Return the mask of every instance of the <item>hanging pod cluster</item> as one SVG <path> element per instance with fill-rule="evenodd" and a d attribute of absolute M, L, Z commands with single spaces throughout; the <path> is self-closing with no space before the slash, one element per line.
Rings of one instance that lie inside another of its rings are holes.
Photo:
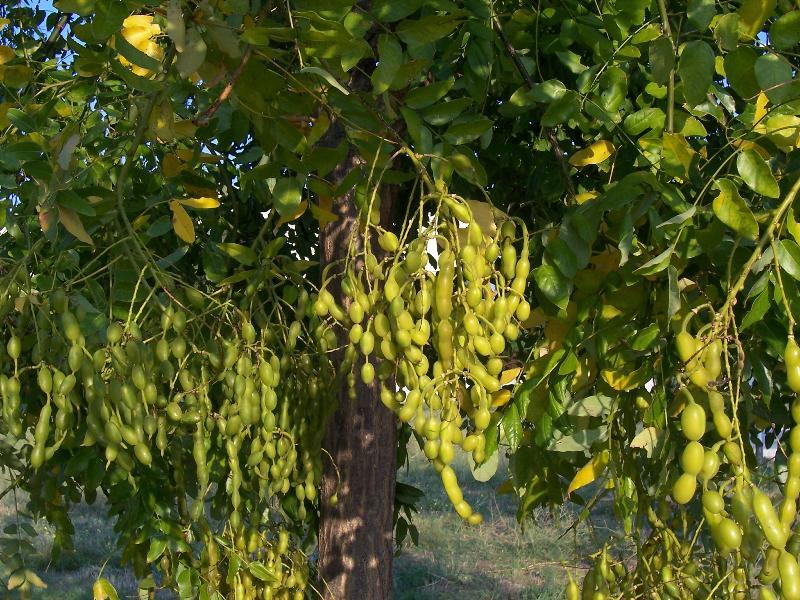
<path fill-rule="evenodd" d="M 123 325 L 115 321 L 101 328 L 86 315 L 76 316 L 63 290 L 57 289 L 16 319 L 13 335 L 6 341 L 0 378 L 1 434 L 29 447 L 31 497 L 43 499 L 45 516 L 68 529 L 66 499 L 94 501 L 98 487 L 107 495 L 111 510 L 127 522 L 123 559 L 131 561 L 140 578 L 155 568 L 164 573 L 160 586 L 169 587 L 186 570 L 199 597 L 244 599 L 303 598 L 311 575 L 301 543 L 316 512 L 317 491 L 321 472 L 320 449 L 326 405 L 329 366 L 306 332 L 312 305 L 306 292 L 300 294 L 288 327 L 262 322 L 258 328 L 238 312 L 221 305 L 216 315 L 195 316 L 184 305 L 167 304 L 160 314 Z M 194 290 L 187 290 L 188 304 L 202 314 L 204 297 Z M 82 471 L 70 467 L 79 459 L 88 466 Z"/>
<path fill-rule="evenodd" d="M 423 199 L 422 216 L 426 205 L 434 204 L 435 223 L 412 230 L 413 218 L 400 236 L 372 225 L 380 250 L 367 247 L 364 253 L 350 256 L 342 287 L 350 302 L 346 309 L 335 304 L 331 295 L 323 288 L 314 307 L 316 314 L 348 328 L 349 344 L 344 352 L 352 390 L 355 394 L 356 362 L 361 380 L 369 384 L 377 377 L 381 384 L 380 400 L 424 440 L 424 453 L 441 475 L 443 486 L 457 513 L 471 523 L 480 523 L 481 517 L 465 502 L 452 465 L 458 447 L 469 453 L 478 465 L 486 460 L 486 432 L 493 422 L 493 412 L 512 394 L 503 377 L 508 344 L 518 339 L 521 322 L 528 318 L 531 308 L 524 296 L 529 270 L 527 230 L 523 224 L 507 218 L 490 238 L 477 222 L 467 202 L 454 195 L 436 194 Z"/>
<path fill-rule="evenodd" d="M 745 461 L 745 451 L 750 442 L 740 431 L 740 392 L 729 381 L 730 352 L 737 352 L 711 324 L 700 327 L 694 335 L 687 328 L 698 311 L 692 311 L 674 340 L 679 364 L 677 393 L 666 414 L 674 415 L 662 435 L 677 436 L 679 441 L 666 446 L 675 448 L 664 465 L 660 457 L 658 471 L 662 478 L 648 494 L 654 501 L 639 508 L 649 521 L 646 534 L 637 547 L 635 566 L 613 558 L 605 548 L 597 556 L 580 584 L 569 573 L 565 596 L 569 600 L 599 600 L 630 598 L 672 599 L 679 600 L 721 598 L 736 600 L 800 600 L 800 533 L 796 526 L 797 502 L 800 495 L 800 399 L 794 399 L 790 407 L 794 425 L 782 441 L 787 459 L 786 472 L 768 489 L 769 480 L 756 480 Z M 787 388 L 800 394 L 800 349 L 791 335 L 784 353 Z"/>

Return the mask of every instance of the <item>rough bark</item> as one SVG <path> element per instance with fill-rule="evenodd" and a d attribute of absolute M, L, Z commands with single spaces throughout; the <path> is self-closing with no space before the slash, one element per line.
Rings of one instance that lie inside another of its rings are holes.
<path fill-rule="evenodd" d="M 324 598 L 340 600 L 383 600 L 392 598 L 393 514 L 396 468 L 397 431 L 394 416 L 380 401 L 378 381 L 366 386 L 357 376 L 357 398 L 350 400 L 346 381 L 338 393 L 338 406 L 328 424 L 323 446 L 330 453 L 331 461 L 325 457 L 322 484 L 318 567 Z M 341 261 L 346 257 L 351 236 L 359 224 L 352 192 L 334 200 L 332 210 L 339 219 L 322 230 L 320 242 L 322 265 L 333 264 L 330 273 L 335 274 L 328 289 L 345 309 L 349 305 L 340 288 Z M 333 180 L 339 180 L 358 165 L 358 157 L 352 155 L 336 169 Z M 388 222 L 392 211 L 393 193 L 391 189 L 382 194 L 382 222 Z M 340 340 L 345 344 L 346 332 L 340 331 Z M 356 230 L 356 249 L 362 245 Z M 362 363 L 360 358 L 355 367 L 358 374 Z M 331 499 L 336 494 L 338 502 L 332 506 Z M 334 360 L 341 365 L 341 353 Z"/>

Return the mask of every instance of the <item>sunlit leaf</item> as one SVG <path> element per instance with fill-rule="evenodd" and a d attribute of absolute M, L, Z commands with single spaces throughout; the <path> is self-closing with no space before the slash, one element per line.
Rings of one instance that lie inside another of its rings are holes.
<path fill-rule="evenodd" d="M 190 244 L 195 241 L 195 231 L 193 222 L 191 218 L 179 201 L 175 200 L 169 202 L 172 213 L 172 223 L 173 229 L 178 237 L 184 241 Z"/>
<path fill-rule="evenodd" d="M 61 205 L 57 205 L 59 220 L 64 227 L 76 238 L 81 241 L 93 247 L 94 243 L 86 231 L 84 226 L 79 216 L 71 209 Z"/>
<path fill-rule="evenodd" d="M 613 144 L 606 140 L 599 140 L 587 147 L 574 153 L 569 160 L 569 164 L 579 167 L 598 164 L 606 160 L 615 152 L 615 148 Z"/>
<path fill-rule="evenodd" d="M 763 25 L 767 19 L 774 11 L 776 4 L 776 0 L 743 0 L 742 4 L 738 10 L 740 30 L 741 35 L 747 38 L 753 38 L 760 32 Z"/>
<path fill-rule="evenodd" d="M 285 224 L 293 221 L 301 217 L 305 213 L 308 206 L 308 201 L 302 201 L 297 208 L 293 213 L 287 215 L 281 216 L 276 225 L 277 228 Z"/>
<path fill-rule="evenodd" d="M 766 162 L 758 153 L 751 149 L 747 149 L 740 152 L 737 158 L 737 170 L 747 186 L 755 192 L 771 198 L 778 198 L 780 191 L 778 185 L 772 172 L 769 166 Z"/>
<path fill-rule="evenodd" d="M 97 579 L 92 586 L 93 600 L 118 600 L 118 595 L 116 590 L 112 584 L 105 578 Z"/>
<path fill-rule="evenodd" d="M 566 491 L 568 497 L 572 492 L 585 486 L 596 480 L 605 470 L 608 463 L 608 458 L 607 450 L 595 456 L 575 474 Z"/>
<path fill-rule="evenodd" d="M 16 58 L 16 55 L 13 49 L 7 46 L 0 46 L 0 66 Z"/>
<path fill-rule="evenodd" d="M 640 432 L 631 440 L 630 447 L 635 448 L 644 449 L 648 457 L 651 457 L 654 450 L 657 444 L 659 435 L 659 430 L 652 426 L 645 428 Z"/>
<path fill-rule="evenodd" d="M 180 199 L 177 201 L 184 206 L 185 206 L 197 209 L 212 209 L 220 206 L 219 200 L 215 198 L 205 197 L 200 198 Z"/>
<path fill-rule="evenodd" d="M 715 181 L 714 186 L 720 192 L 713 202 L 713 209 L 717 218 L 744 238 L 754 240 L 758 238 L 759 230 L 758 224 L 752 212 L 740 195 L 735 184 L 728 179 L 723 178 Z"/>

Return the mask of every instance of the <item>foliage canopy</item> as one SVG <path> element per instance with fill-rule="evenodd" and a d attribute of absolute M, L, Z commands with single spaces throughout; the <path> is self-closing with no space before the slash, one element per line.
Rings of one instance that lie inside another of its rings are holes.
<path fill-rule="evenodd" d="M 788 0 L 549 2 L 418 0 L 165 1 L 58 0 L 53 13 L 16 1 L 0 6 L 0 166 L 2 307 L 2 464 L 30 495 L 29 511 L 54 523 L 61 547 L 70 546 L 69 505 L 102 490 L 143 589 L 174 587 L 183 598 L 304 597 L 315 577 L 306 558 L 316 542 L 322 433 L 340 383 L 382 381 L 381 401 L 397 413 L 402 440 L 415 436 L 438 471 L 458 514 L 477 523 L 448 465 L 458 447 L 471 454 L 476 478 L 491 476 L 499 451 L 510 455 L 510 480 L 500 491 L 517 494 L 521 521 L 538 505 L 574 501 L 590 509 L 609 496 L 637 559 L 623 562 L 612 544 L 597 556 L 584 581 L 584 597 L 800 597 L 800 536 L 793 529 L 800 486 L 800 350 L 794 340 L 795 315 L 800 309 L 800 231 L 794 206 L 800 183 L 800 84 L 797 79 L 800 10 Z M 340 297 L 332 296 L 318 245 L 320 231 L 341 221 L 332 204 L 347 195 L 360 211 Z M 1 547 L 11 590 L 41 583 L 25 565 L 26 533 L 19 529 Z M 381 221 L 380 202 L 387 188 L 401 198 L 393 222 Z M 757 462 L 753 447 L 778 442 L 774 465 Z M 399 495 L 398 542 L 408 530 L 411 509 Z M 100 579 L 94 598 L 114 597 L 113 588 Z"/>

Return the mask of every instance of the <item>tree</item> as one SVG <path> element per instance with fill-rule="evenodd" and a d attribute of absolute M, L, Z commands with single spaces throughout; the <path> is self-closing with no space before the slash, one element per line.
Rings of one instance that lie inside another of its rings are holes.
<path fill-rule="evenodd" d="M 800 465 L 799 360 L 794 334 L 800 250 L 794 203 L 798 190 L 800 12 L 790 2 L 622 1 L 597 4 L 496 2 L 297 0 L 289 2 L 59 0 L 51 13 L 15 1 L 2 6 L 0 185 L 4 205 L 2 327 L 7 344 L 0 365 L 4 467 L 31 496 L 30 511 L 56 525 L 58 545 L 69 547 L 69 504 L 105 493 L 123 550 L 146 590 L 169 586 L 188 598 L 304 597 L 320 575 L 319 593 L 328 597 L 390 597 L 393 522 L 402 518 L 402 497 L 393 501 L 395 454 L 413 436 L 440 475 L 456 512 L 473 525 L 481 521 L 463 498 L 450 463 L 459 447 L 485 476 L 505 451 L 522 521 L 539 505 L 578 502 L 584 519 L 607 496 L 637 557 L 629 561 L 613 539 L 594 557 L 582 584 L 584 597 L 800 597 L 799 538 L 794 529 Z M 24 532 L 3 546 L 12 590 L 41 582 L 26 565 Z M 756 464 L 753 448 L 764 439 L 779 446 L 774 464 Z M 99 579 L 94 597 L 114 597 L 108 582 Z"/>

